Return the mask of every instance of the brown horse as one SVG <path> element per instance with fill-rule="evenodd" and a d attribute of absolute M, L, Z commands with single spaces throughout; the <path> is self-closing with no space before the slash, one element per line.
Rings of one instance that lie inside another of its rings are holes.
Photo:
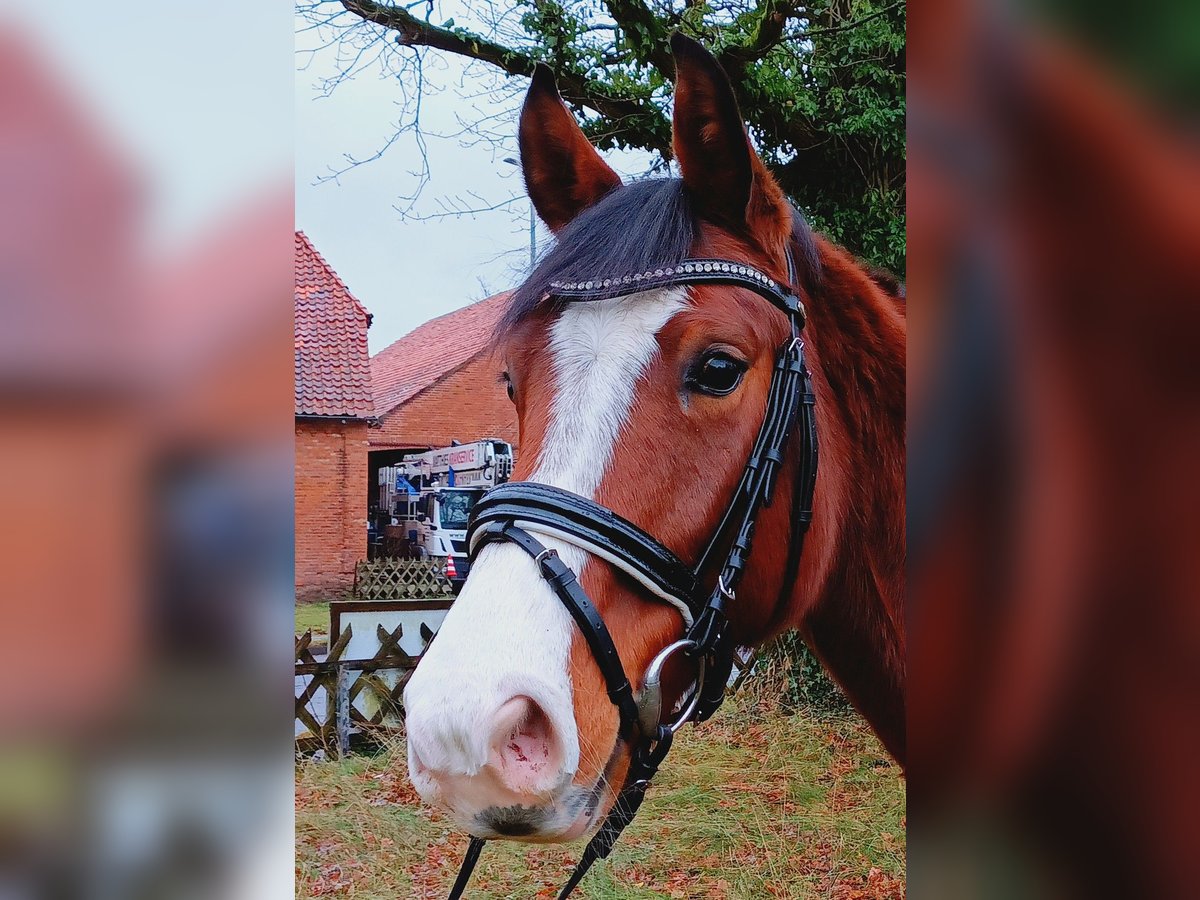
<path fill-rule="evenodd" d="M 998 871 L 1024 896 L 1180 897 L 1196 895 L 1196 810 L 1200 805 L 1200 705 L 1197 701 L 1200 618 L 1200 478 L 1200 380 L 1195 376 L 1200 315 L 1200 165 L 1190 116 L 1173 125 L 1142 93 L 1156 82 L 1104 60 L 1069 36 L 1070 17 L 1024 21 L 1009 8 L 966 0 L 937 0 L 909 28 L 909 275 L 922 297 L 909 378 L 913 452 L 910 463 L 910 825 L 921 830 L 924 859 L 950 857 L 939 872 L 923 867 L 930 882 L 951 871 L 957 897 L 993 895 Z"/>
<path fill-rule="evenodd" d="M 695 42 L 677 36 L 674 147 L 681 177 L 623 185 L 586 139 L 544 69 L 534 76 L 519 122 L 521 155 L 528 195 L 558 240 L 513 299 L 498 342 L 506 382 L 519 416 L 521 454 L 515 479 L 552 485 L 595 500 L 654 536 L 690 565 L 696 562 L 727 507 L 762 419 L 777 350 L 790 336 L 784 315 L 747 289 L 726 285 L 678 286 L 593 302 L 563 305 L 546 301 L 551 282 L 596 274 L 615 279 L 705 256 L 740 261 L 786 284 L 788 251 L 799 266 L 793 286 L 809 311 L 805 330 L 821 446 L 812 521 L 794 583 L 783 584 L 792 527 L 788 502 L 763 509 L 746 573 L 728 613 L 735 641 L 754 646 L 787 629 L 799 629 L 896 759 L 904 761 L 905 327 L 904 305 L 847 252 L 811 234 L 753 150 L 726 77 L 712 57 Z M 631 755 L 593 654 L 529 556 L 510 543 L 483 547 L 462 592 L 406 688 L 410 775 L 419 792 L 475 836 L 561 842 L 591 831 L 610 809 Z M 651 659 L 682 634 L 680 614 L 612 566 L 570 543 L 547 539 L 601 612 L 629 674 L 644 672 Z M 797 466 L 793 440 L 777 493 L 790 497 Z M 678 676 L 668 684 L 670 702 L 686 687 Z"/>

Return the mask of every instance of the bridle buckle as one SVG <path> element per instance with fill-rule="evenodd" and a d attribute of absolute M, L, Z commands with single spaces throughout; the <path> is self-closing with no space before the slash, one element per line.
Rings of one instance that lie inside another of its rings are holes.
<path fill-rule="evenodd" d="M 545 561 L 551 558 L 559 558 L 556 549 L 547 547 L 534 557 L 534 563 L 540 571 L 544 571 L 544 565 Z"/>
<path fill-rule="evenodd" d="M 726 586 L 723 575 L 720 576 L 718 576 L 717 585 L 719 592 L 728 602 L 736 602 L 736 590 Z"/>

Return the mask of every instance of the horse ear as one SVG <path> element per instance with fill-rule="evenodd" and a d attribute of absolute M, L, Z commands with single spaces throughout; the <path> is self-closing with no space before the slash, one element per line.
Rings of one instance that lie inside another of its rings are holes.
<path fill-rule="evenodd" d="M 670 38 L 676 69 L 675 101 L 673 123 L 673 146 L 683 179 L 700 215 L 740 229 L 747 227 L 756 214 L 770 212 L 775 219 L 776 202 L 782 195 L 751 145 L 729 79 L 715 58 L 698 42 L 677 32 Z"/>
<path fill-rule="evenodd" d="M 559 95 L 553 74 L 546 65 L 537 64 L 521 111 L 518 138 L 525 185 L 531 200 L 540 217 L 552 231 L 557 232 L 583 211 L 621 184 L 620 178 L 602 159 L 588 140 Z"/>

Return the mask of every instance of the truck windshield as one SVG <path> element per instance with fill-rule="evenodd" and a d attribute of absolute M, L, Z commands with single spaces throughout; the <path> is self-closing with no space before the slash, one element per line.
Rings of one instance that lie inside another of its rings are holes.
<path fill-rule="evenodd" d="M 472 509 L 478 499 L 482 495 L 482 491 L 442 491 L 439 496 L 441 527 L 450 530 L 465 530 Z"/>

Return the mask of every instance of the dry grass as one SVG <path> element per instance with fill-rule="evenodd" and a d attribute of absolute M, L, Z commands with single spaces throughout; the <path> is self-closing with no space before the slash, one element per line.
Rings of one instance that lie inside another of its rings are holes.
<path fill-rule="evenodd" d="M 597 864 L 577 895 L 594 900 L 632 900 L 636 898 L 832 898 L 838 900 L 904 897 L 905 868 L 905 790 L 902 778 L 863 723 L 855 717 L 821 718 L 783 713 L 750 692 L 734 697 L 711 723 L 681 733 L 640 814 L 607 863 Z M 297 763 L 297 898 L 344 896 L 368 900 L 445 897 L 467 841 L 437 814 L 422 806 L 406 780 L 403 747 L 340 762 Z M 469 893 L 474 898 L 554 897 L 579 854 L 581 846 L 539 847 L 495 842 L 487 846 Z"/>

